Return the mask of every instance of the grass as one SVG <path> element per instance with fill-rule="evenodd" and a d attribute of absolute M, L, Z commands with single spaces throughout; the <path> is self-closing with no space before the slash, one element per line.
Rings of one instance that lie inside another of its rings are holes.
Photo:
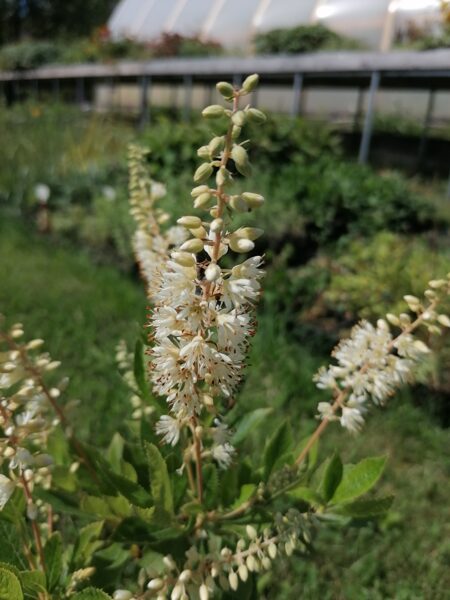
<path fill-rule="evenodd" d="M 343 530 L 335 526 L 319 529 L 312 555 L 297 558 L 288 568 L 281 562 L 267 598 L 314 600 L 385 600 L 443 600 L 448 597 L 450 556 L 448 511 L 450 459 L 442 451 L 450 445 L 450 432 L 437 426 L 426 413 L 404 398 L 395 400 L 389 410 L 376 412 L 371 418 L 363 435 L 351 438 L 335 425 L 322 441 L 324 449 L 338 448 L 346 459 L 355 461 L 369 455 L 389 454 L 389 464 L 377 491 L 381 494 L 396 494 L 396 499 L 387 519 L 377 524 L 364 524 Z M 11 321 L 22 321 L 29 335 L 44 337 L 53 356 L 63 361 L 62 371 L 70 376 L 69 396 L 82 400 L 74 417 L 76 426 L 82 434 L 103 443 L 129 411 L 127 395 L 115 368 L 114 350 L 117 339 L 124 338 L 131 344 L 138 334 L 144 318 L 145 300 L 140 284 L 110 267 L 94 265 L 84 253 L 56 245 L 52 240 L 33 234 L 16 220 L 2 220 L 0 227 L 0 309 Z M 312 410 L 319 396 L 311 382 L 311 376 L 321 359 L 291 339 L 267 308 L 260 318 L 260 330 L 255 339 L 249 376 L 239 401 L 245 406 L 268 405 L 290 414 L 294 431 L 302 435 L 313 429 Z"/>
<path fill-rule="evenodd" d="M 54 358 L 62 361 L 60 372 L 70 377 L 69 397 L 80 399 L 81 403 L 75 414 L 76 425 L 84 436 L 90 435 L 102 441 L 107 439 L 128 410 L 126 391 L 116 370 L 114 348 L 121 337 L 133 344 L 144 320 L 146 300 L 141 286 L 111 267 L 93 265 L 83 252 L 69 250 L 31 233 L 14 220 L 1 219 L 0 224 L 0 310 L 10 323 L 18 321 L 23 323 L 28 336 L 45 338 L 47 349 Z M 93 415 L 105 415 L 101 420 Z"/>

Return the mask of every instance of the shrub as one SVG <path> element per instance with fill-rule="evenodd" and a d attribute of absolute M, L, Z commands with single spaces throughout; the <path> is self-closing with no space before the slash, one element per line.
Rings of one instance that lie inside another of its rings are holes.
<path fill-rule="evenodd" d="M 63 55 L 61 47 L 57 43 L 44 41 L 26 41 L 5 46 L 0 49 L 0 68 L 6 70 L 20 70 L 33 69 L 49 63 L 55 63 L 59 62 Z"/>
<path fill-rule="evenodd" d="M 313 52 L 324 50 L 349 50 L 360 49 L 364 46 L 361 42 L 345 37 L 329 29 L 321 24 L 314 24 L 312 25 L 302 25 L 291 28 L 281 29 L 277 29 L 256 35 L 254 41 L 256 53 L 261 54 L 274 54 L 285 53 L 289 54 Z"/>

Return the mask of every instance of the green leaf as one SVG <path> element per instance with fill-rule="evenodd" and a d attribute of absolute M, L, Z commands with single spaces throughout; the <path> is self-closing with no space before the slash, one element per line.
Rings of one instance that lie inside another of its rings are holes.
<path fill-rule="evenodd" d="M 386 496 L 388 497 L 374 498 L 366 500 L 358 500 L 338 507 L 339 513 L 358 519 L 363 519 L 376 517 L 385 514 L 391 506 L 394 498 L 393 496 Z"/>
<path fill-rule="evenodd" d="M 144 447 L 146 454 L 149 468 L 151 492 L 155 506 L 158 511 L 163 511 L 173 516 L 174 508 L 171 485 L 166 464 L 161 454 L 155 445 L 144 442 Z"/>
<path fill-rule="evenodd" d="M 93 554 L 102 544 L 103 542 L 99 540 L 99 537 L 103 528 L 104 522 L 102 521 L 98 521 L 87 525 L 80 530 L 78 538 L 75 545 L 72 557 L 73 568 L 75 569 L 80 568 L 89 564 Z"/>
<path fill-rule="evenodd" d="M 204 485 L 204 501 L 207 508 L 213 508 L 216 501 L 219 487 L 219 480 L 218 471 L 217 467 L 213 464 L 209 464 L 204 467 L 203 471 Z"/>
<path fill-rule="evenodd" d="M 104 592 L 95 588 L 91 587 L 77 593 L 70 598 L 73 600 L 111 600 L 111 597 Z"/>
<path fill-rule="evenodd" d="M 245 502 L 250 499 L 253 495 L 257 488 L 256 484 L 249 483 L 251 484 L 244 484 L 241 488 L 239 497 L 235 501 L 230 508 L 233 509 L 237 508 Z"/>
<path fill-rule="evenodd" d="M 140 392 L 145 397 L 149 394 L 149 390 L 145 374 L 144 351 L 144 345 L 141 339 L 138 339 L 135 344 L 134 359 L 134 376 Z"/>
<path fill-rule="evenodd" d="M 236 427 L 235 432 L 231 439 L 231 443 L 234 445 L 238 445 L 247 438 L 250 433 L 257 428 L 260 423 L 267 418 L 270 413 L 273 412 L 273 408 L 260 408 L 246 414 L 241 418 Z"/>
<path fill-rule="evenodd" d="M 268 442 L 264 455 L 264 479 L 267 480 L 270 476 L 275 465 L 283 455 L 287 453 L 292 448 L 293 442 L 291 429 L 287 422 L 283 422 Z"/>
<path fill-rule="evenodd" d="M 300 500 L 305 502 L 313 506 L 319 506 L 323 504 L 323 500 L 319 494 L 313 490 L 305 486 L 300 485 L 292 489 L 287 492 L 288 497 L 294 500 Z"/>
<path fill-rule="evenodd" d="M 58 585 L 61 578 L 63 567 L 63 549 L 62 540 L 59 532 L 55 532 L 47 541 L 44 548 L 44 560 L 47 579 L 48 590 L 53 591 Z"/>
<path fill-rule="evenodd" d="M 342 479 L 343 473 L 343 467 L 342 462 L 338 454 L 334 453 L 332 457 L 328 461 L 325 470 L 323 478 L 319 486 L 319 493 L 327 503 L 333 496 Z"/>
<path fill-rule="evenodd" d="M 23 600 L 23 594 L 19 579 L 11 570 L 0 567 L 0 600 Z"/>
<path fill-rule="evenodd" d="M 45 574 L 41 571 L 34 570 L 32 571 L 26 570 L 28 571 L 20 571 L 20 580 L 25 597 L 31 600 L 35 600 L 41 594 L 46 591 L 46 579 Z"/>
<path fill-rule="evenodd" d="M 21 522 L 25 510 L 26 502 L 24 494 L 22 490 L 17 487 L 2 510 L 0 510 L 0 520 L 7 521 L 11 523 L 18 524 Z"/>
<path fill-rule="evenodd" d="M 120 474 L 121 472 L 121 463 L 123 454 L 124 446 L 124 440 L 119 433 L 115 433 L 113 436 L 106 453 L 107 458 L 111 466 L 114 471 Z"/>
<path fill-rule="evenodd" d="M 378 481 L 385 467 L 387 456 L 382 456 L 364 459 L 360 463 L 346 467 L 341 481 L 336 490 L 331 500 L 335 504 L 340 504 L 348 502 L 368 492 Z"/>

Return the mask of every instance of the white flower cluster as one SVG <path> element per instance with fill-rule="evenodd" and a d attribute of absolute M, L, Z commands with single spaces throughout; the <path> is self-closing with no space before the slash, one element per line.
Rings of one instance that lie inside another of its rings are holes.
<path fill-rule="evenodd" d="M 205 554 L 200 554 L 194 545 L 186 553 L 186 560 L 181 571 L 171 556 L 164 557 L 165 573 L 152 578 L 147 585 L 151 597 L 155 597 L 159 600 L 188 600 L 192 598 L 207 600 L 213 596 L 217 590 L 230 591 L 237 591 L 240 582 L 246 582 L 250 573 L 270 570 L 272 562 L 281 551 L 291 555 L 297 544 L 297 536 L 293 534 L 287 535 L 274 535 L 267 528 L 260 536 L 253 526 L 247 525 L 246 529 L 247 539 L 241 538 L 237 541 L 234 550 L 226 546 L 220 547 L 213 541 L 209 543 L 209 552 Z"/>
<path fill-rule="evenodd" d="M 59 362 L 53 360 L 45 353 L 36 354 L 34 351 L 40 348 L 43 342 L 39 338 L 23 344 L 18 341 L 23 335 L 22 325 L 17 323 L 7 332 L 0 331 L 0 465 L 6 473 L 0 474 L 0 510 L 4 507 L 17 485 L 25 489 L 28 503 L 27 508 L 29 518 L 36 518 L 37 509 L 31 499 L 30 495 L 35 483 L 48 487 L 50 479 L 51 458 L 45 451 L 48 436 L 57 421 L 50 413 L 49 395 L 55 401 L 59 396 L 66 382 L 56 387 L 48 388 L 43 385 L 42 375 L 59 367 Z"/>
<path fill-rule="evenodd" d="M 238 98 L 247 93 L 250 85 L 245 83 L 240 91 L 231 87 L 233 110 L 227 110 L 220 106 L 208 107 L 203 113 L 205 117 L 222 119 L 228 123 L 226 135 L 214 137 L 208 145 L 199 149 L 199 155 L 206 160 L 195 172 L 194 181 L 200 184 L 192 192 L 195 208 L 208 211 L 211 217 L 208 221 L 194 215 L 184 216 L 177 223 L 190 233 L 190 238 L 172 253 L 165 267 L 159 288 L 153 295 L 155 305 L 151 317 L 154 345 L 151 352 L 151 377 L 155 392 L 167 399 L 172 415 L 164 415 L 156 427 L 165 442 L 174 445 L 178 442 L 183 426 L 196 427 L 198 417 L 204 409 L 216 414 L 215 398 L 221 398 L 230 403 L 243 374 L 250 339 L 256 329 L 252 310 L 261 292 L 262 256 L 253 256 L 230 268 L 223 268 L 218 262 L 230 250 L 237 253 L 249 253 L 255 246 L 254 242 L 262 233 L 261 229 L 243 227 L 233 230 L 231 222 L 234 211 L 248 211 L 261 205 L 264 200 L 262 196 L 249 192 L 231 196 L 225 191 L 233 178 L 227 164 L 232 157 L 239 172 L 246 173 L 249 167 L 245 147 L 236 141 L 246 120 L 253 118 L 255 109 L 238 110 Z M 209 453 L 222 468 L 229 465 L 233 451 L 228 441 L 214 442 Z M 204 184 L 216 168 L 216 188 Z M 263 113 L 256 111 L 259 120 Z"/>
<path fill-rule="evenodd" d="M 398 316 L 388 313 L 385 319 L 379 319 L 375 327 L 365 320 L 354 327 L 349 338 L 340 342 L 332 354 L 337 363 L 320 369 L 314 379 L 319 389 L 331 389 L 334 393 L 334 403 L 320 402 L 318 408 L 321 419 L 339 420 L 342 426 L 353 432 L 359 431 L 364 423 L 364 415 L 367 410 L 367 404 L 370 399 L 376 404 L 384 404 L 402 384 L 413 381 L 417 372 L 417 366 L 430 351 L 427 345 L 421 340 L 416 338 L 414 334 L 419 325 L 425 326 L 430 333 L 441 333 L 441 327 L 450 327 L 450 320 L 447 315 L 438 314 L 435 307 L 450 292 L 450 277 L 449 280 L 437 280 L 429 282 L 429 288 L 425 293 L 424 303 L 414 296 L 409 295 L 405 296 L 410 312 L 415 315 L 414 321 L 408 313 L 403 313 Z M 402 330 L 395 338 L 391 332 L 389 323 Z"/>
<path fill-rule="evenodd" d="M 147 291 L 150 298 L 159 284 L 161 274 L 164 270 L 164 266 L 167 259 L 170 247 L 177 246 L 187 238 L 184 228 L 178 226 L 172 227 L 163 232 L 160 227 L 168 221 L 169 215 L 155 206 L 155 203 L 166 195 L 166 189 L 163 184 L 153 181 L 148 175 L 145 162 L 148 151 L 136 145 L 129 145 L 129 191 L 130 213 L 135 219 L 137 227 L 132 239 L 132 246 L 143 277 L 147 285 Z"/>

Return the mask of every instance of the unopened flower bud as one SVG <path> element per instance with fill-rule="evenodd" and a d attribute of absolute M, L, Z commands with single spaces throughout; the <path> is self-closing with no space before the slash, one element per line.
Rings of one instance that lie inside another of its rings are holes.
<path fill-rule="evenodd" d="M 204 192 L 197 197 L 195 198 L 194 205 L 195 208 L 204 208 L 207 206 L 211 199 L 211 194 L 207 192 Z"/>
<path fill-rule="evenodd" d="M 270 558 L 275 559 L 277 555 L 277 545 L 276 547 L 275 543 L 270 543 L 268 547 L 268 553 L 270 557 Z"/>
<path fill-rule="evenodd" d="M 208 145 L 209 153 L 214 154 L 222 147 L 224 143 L 224 139 L 223 136 L 219 136 L 212 138 Z"/>
<path fill-rule="evenodd" d="M 133 597 L 133 593 L 127 590 L 123 590 L 119 589 L 120 590 L 116 590 L 113 594 L 113 600 L 131 600 Z"/>
<path fill-rule="evenodd" d="M 256 530 L 253 526 L 249 525 L 247 525 L 246 528 L 246 532 L 248 537 L 252 540 L 256 539 L 257 535 L 257 531 Z"/>
<path fill-rule="evenodd" d="M 173 252 L 171 255 L 172 259 L 178 264 L 185 267 L 191 267 L 195 266 L 196 262 L 196 260 L 194 256 L 190 253 L 186 252 Z"/>
<path fill-rule="evenodd" d="M 248 212 L 249 210 L 249 206 L 247 203 L 241 196 L 237 195 L 234 195 L 230 197 L 229 204 L 233 209 L 240 213 Z"/>
<path fill-rule="evenodd" d="M 400 325 L 400 321 L 398 317 L 395 315 L 391 313 L 387 313 L 386 315 L 386 319 L 393 325 L 395 326 L 399 326 Z"/>
<path fill-rule="evenodd" d="M 220 267 L 216 264 L 214 263 L 210 263 L 206 269 L 205 272 L 205 277 L 208 281 L 212 282 L 217 280 L 220 276 L 221 275 L 221 271 Z"/>
<path fill-rule="evenodd" d="M 161 589 L 164 585 L 164 581 L 160 578 L 156 578 L 151 580 L 150 581 L 147 585 L 147 589 L 156 591 Z"/>
<path fill-rule="evenodd" d="M 28 519 L 32 521 L 36 520 L 38 513 L 38 509 L 35 503 L 28 503 L 26 511 Z"/>
<path fill-rule="evenodd" d="M 244 238 L 230 237 L 229 247 L 235 252 L 240 253 L 245 253 L 249 252 L 254 249 L 255 245 L 251 240 Z"/>
<path fill-rule="evenodd" d="M 186 252 L 197 253 L 202 251 L 204 247 L 204 245 L 203 241 L 197 238 L 192 238 L 194 239 L 190 239 L 183 243 L 180 247 L 180 251 Z"/>
<path fill-rule="evenodd" d="M 219 92 L 224 98 L 229 99 L 233 97 L 234 93 L 234 89 L 232 85 L 230 83 L 226 82 L 219 82 L 216 84 L 216 88 Z"/>
<path fill-rule="evenodd" d="M 213 166 L 209 163 L 205 162 L 200 165 L 195 172 L 194 177 L 194 181 L 199 183 L 208 179 L 211 175 L 213 171 Z"/>
<path fill-rule="evenodd" d="M 417 351 L 424 353 L 428 353 L 431 351 L 430 350 L 423 341 L 419 340 L 415 340 L 417 341 L 414 341 L 414 346 Z"/>
<path fill-rule="evenodd" d="M 243 564 L 239 566 L 238 571 L 239 576 L 241 580 L 241 581 L 246 582 L 248 578 L 248 570 L 246 566 L 246 565 Z"/>
<path fill-rule="evenodd" d="M 238 145 L 234 145 L 231 152 L 231 156 L 235 163 L 237 169 L 242 175 L 247 176 L 250 174 L 251 170 L 247 152 L 243 146 Z"/>
<path fill-rule="evenodd" d="M 178 224 L 189 229 L 194 229 L 200 227 L 202 222 L 200 218 L 196 216 L 184 216 L 176 220 Z"/>
<path fill-rule="evenodd" d="M 443 314 L 439 315 L 438 314 L 437 320 L 442 326 L 450 328 L 450 319 L 447 315 Z"/>
<path fill-rule="evenodd" d="M 202 115 L 204 118 L 213 119 L 219 118 L 221 117 L 225 114 L 225 110 L 223 106 L 219 105 L 211 105 L 202 110 Z"/>
<path fill-rule="evenodd" d="M 26 347 L 28 351 L 29 350 L 35 349 L 41 346 L 44 342 L 44 340 L 40 339 L 34 339 L 27 343 Z"/>
<path fill-rule="evenodd" d="M 232 116 L 232 120 L 233 124 L 240 128 L 244 126 L 246 119 L 246 113 L 242 110 L 237 110 Z"/>
<path fill-rule="evenodd" d="M 230 180 L 230 173 L 226 167 L 222 166 L 217 172 L 216 175 L 216 180 L 217 186 L 223 186 L 227 184 Z"/>
<path fill-rule="evenodd" d="M 256 561 L 253 555 L 249 555 L 246 560 L 246 565 L 249 571 L 253 572 L 257 570 L 257 566 Z"/>
<path fill-rule="evenodd" d="M 259 238 L 264 232 L 264 230 L 258 228 L 248 227 L 243 227 L 236 230 L 232 235 L 241 238 L 249 239 L 253 241 Z"/>
<path fill-rule="evenodd" d="M 239 583 L 237 574 L 233 571 L 232 570 L 229 574 L 228 578 L 229 584 L 232 590 L 235 591 L 237 590 Z"/>
<path fill-rule="evenodd" d="M 201 158 L 205 160 L 210 160 L 211 158 L 211 152 L 208 146 L 201 146 L 197 151 L 197 155 Z"/>
<path fill-rule="evenodd" d="M 171 571 L 177 569 L 176 564 L 172 557 L 173 556 L 167 555 L 163 557 L 163 562 L 166 567 Z"/>
<path fill-rule="evenodd" d="M 261 206 L 264 202 L 264 198 L 262 195 L 250 192 L 244 192 L 243 194 L 242 192 L 242 197 L 248 205 L 249 207 L 254 208 Z"/>
<path fill-rule="evenodd" d="M 434 289 L 438 289 L 446 285 L 446 281 L 442 279 L 438 280 L 433 280 L 429 281 L 428 285 L 432 288 Z"/>
<path fill-rule="evenodd" d="M 261 561 L 261 563 L 263 567 L 265 570 L 269 570 L 271 567 L 271 562 L 269 557 L 265 556 L 264 556 Z"/>
<path fill-rule="evenodd" d="M 174 587 L 170 596 L 171 600 L 180 600 L 181 597 L 183 593 L 184 587 L 184 586 L 178 583 L 174 586 Z"/>
<path fill-rule="evenodd" d="M 196 228 L 190 229 L 190 233 L 195 237 L 200 239 L 204 239 L 207 237 L 207 233 L 204 227 L 202 226 Z"/>
<path fill-rule="evenodd" d="M 259 82 L 259 75 L 257 74 L 252 74 L 247 77 L 244 81 L 242 85 L 242 89 L 246 92 L 248 93 L 254 90 L 257 86 Z"/>
<path fill-rule="evenodd" d="M 213 220 L 210 225 L 210 230 L 214 232 L 221 231 L 223 228 L 223 219 L 219 218 L 217 218 Z"/>
<path fill-rule="evenodd" d="M 209 187 L 206 185 L 201 185 L 192 189 L 191 194 L 192 197 L 194 198 L 206 192 L 209 192 Z"/>
<path fill-rule="evenodd" d="M 199 596 L 200 600 L 209 600 L 209 592 L 208 588 L 205 583 L 202 583 L 202 584 L 199 589 Z"/>
<path fill-rule="evenodd" d="M 179 579 L 179 581 L 183 583 L 187 583 L 190 579 L 192 574 L 192 572 L 188 569 L 182 571 L 178 579 Z"/>
<path fill-rule="evenodd" d="M 241 127 L 234 125 L 232 129 L 232 133 L 231 134 L 232 140 L 236 140 L 241 134 Z"/>
<path fill-rule="evenodd" d="M 247 112 L 247 115 L 250 120 L 253 121 L 257 123 L 262 123 L 266 121 L 267 119 L 266 115 L 261 111 L 255 108 L 249 108 Z"/>

